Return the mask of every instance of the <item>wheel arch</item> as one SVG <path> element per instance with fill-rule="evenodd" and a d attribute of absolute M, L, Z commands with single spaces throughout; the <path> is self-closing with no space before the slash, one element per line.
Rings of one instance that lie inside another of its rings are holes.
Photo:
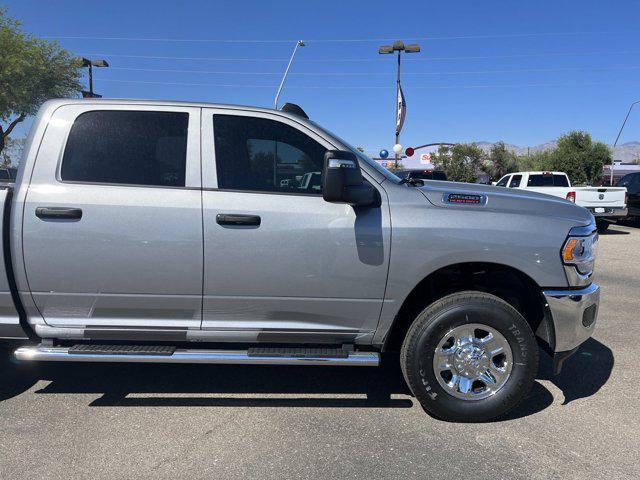
<path fill-rule="evenodd" d="M 448 265 L 435 270 L 418 282 L 404 300 L 391 326 L 384 339 L 383 350 L 398 351 L 411 324 L 420 311 L 444 296 L 461 291 L 472 290 L 484 292 L 495 295 L 511 305 L 522 314 L 544 346 L 554 344 L 553 327 L 550 321 L 541 288 L 529 275 L 511 266 L 492 262 L 463 262 Z"/>

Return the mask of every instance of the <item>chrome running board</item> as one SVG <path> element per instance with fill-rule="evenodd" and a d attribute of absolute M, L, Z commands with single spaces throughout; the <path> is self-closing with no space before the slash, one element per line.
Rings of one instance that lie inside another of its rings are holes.
<path fill-rule="evenodd" d="M 17 359 L 23 361 L 103 362 L 171 363 L 198 364 L 222 364 L 313 365 L 362 366 L 378 366 L 380 362 L 379 352 L 342 351 L 335 355 L 331 355 L 332 351 L 338 352 L 338 350 L 324 349 L 276 349 L 220 350 L 173 349 L 169 352 L 159 352 L 143 353 L 124 349 L 120 352 L 112 353 L 104 351 L 93 353 L 88 349 L 84 351 L 75 347 L 54 347 L 39 345 L 18 348 L 14 354 Z"/>

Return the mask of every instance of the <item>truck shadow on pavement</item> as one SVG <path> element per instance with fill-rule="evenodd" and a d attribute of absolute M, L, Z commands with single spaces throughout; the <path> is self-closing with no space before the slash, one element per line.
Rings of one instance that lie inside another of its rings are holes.
<path fill-rule="evenodd" d="M 93 407 L 301 407 L 327 408 L 411 408 L 415 403 L 403 379 L 396 356 L 386 356 L 380 368 L 352 367 L 249 366 L 215 365 L 86 364 L 81 363 L 20 365 L 5 355 L 0 365 L 0 402 L 26 392 L 40 380 L 50 382 L 35 393 L 42 394 L 96 394 L 101 395 L 88 404 Z M 541 353 L 538 380 L 549 380 L 564 393 L 564 404 L 593 395 L 607 382 L 614 364 L 613 352 L 597 340 L 589 339 L 565 365 L 561 375 L 553 377 L 551 358 Z M 540 412 L 553 403 L 553 394 L 537 380 L 528 398 L 501 420 L 521 418 Z"/>
<path fill-rule="evenodd" d="M 617 235 L 628 235 L 632 232 L 630 232 L 626 230 L 621 230 L 615 228 L 615 227 L 611 227 L 605 232 L 599 234 L 602 235 L 608 236 Z"/>

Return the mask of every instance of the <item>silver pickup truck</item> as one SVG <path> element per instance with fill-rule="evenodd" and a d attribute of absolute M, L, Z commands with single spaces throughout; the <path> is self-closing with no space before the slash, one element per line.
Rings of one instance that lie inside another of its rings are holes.
<path fill-rule="evenodd" d="M 600 288 L 592 282 L 597 238 L 593 216 L 585 209 L 559 198 L 520 190 L 440 181 L 400 180 L 336 136 L 312 122 L 298 106 L 286 105 L 282 111 L 227 105 L 149 101 L 88 99 L 48 101 L 34 120 L 14 186 L 2 188 L 4 272 L 0 272 L 0 338 L 22 340 L 14 354 L 19 361 L 209 363 L 371 366 L 398 358 L 408 386 L 427 412 L 442 419 L 480 422 L 503 414 L 524 399 L 537 373 L 539 344 L 554 357 L 555 369 L 594 332 Z"/>

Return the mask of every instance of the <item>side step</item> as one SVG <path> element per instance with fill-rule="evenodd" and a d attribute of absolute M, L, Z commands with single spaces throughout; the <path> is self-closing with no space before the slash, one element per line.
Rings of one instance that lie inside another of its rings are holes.
<path fill-rule="evenodd" d="M 81 344 L 70 347 L 54 347 L 42 345 L 17 348 L 14 354 L 18 360 L 27 361 L 103 362 L 175 363 L 214 364 L 258 364 L 281 365 L 331 365 L 354 366 L 378 366 L 380 362 L 379 352 L 369 352 L 350 351 L 343 349 L 313 348 L 251 348 L 247 350 L 213 350 L 179 349 L 169 346 L 129 345 L 108 345 Z"/>

